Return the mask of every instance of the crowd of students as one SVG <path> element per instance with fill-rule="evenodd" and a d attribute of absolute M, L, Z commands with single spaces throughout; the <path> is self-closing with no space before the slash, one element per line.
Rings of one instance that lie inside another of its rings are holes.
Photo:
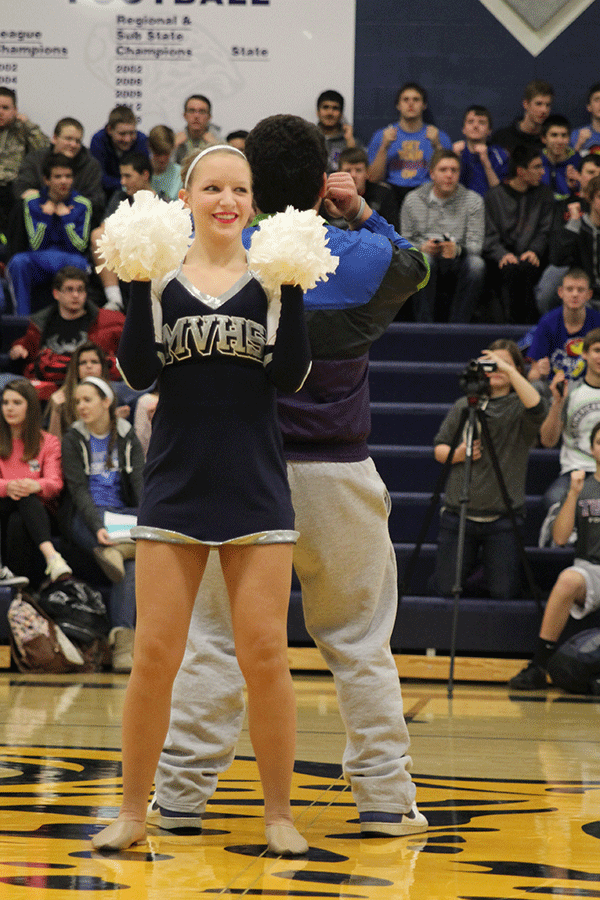
<path fill-rule="evenodd" d="M 552 111 L 554 92 L 550 83 L 537 78 L 525 86 L 522 99 L 523 116 L 494 131 L 490 109 L 474 102 L 465 112 L 461 135 L 455 140 L 431 123 L 427 91 L 412 80 L 401 86 L 394 101 L 399 120 L 378 130 L 363 146 L 344 116 L 344 97 L 336 90 L 324 90 L 317 99 L 317 124 L 326 141 L 329 171 L 350 171 L 361 196 L 428 255 L 433 275 L 428 288 L 416 295 L 403 315 L 422 321 L 484 321 L 532 323 L 558 303 L 557 288 L 566 269 L 575 264 L 587 271 L 595 300 L 600 298 L 599 255 L 594 253 L 600 221 L 600 109 L 600 83 L 590 86 L 587 99 L 590 122 L 573 127 L 563 115 Z M 183 103 L 184 128 L 177 134 L 167 125 L 157 124 L 146 134 L 138 130 L 133 110 L 123 104 L 112 109 L 105 125 L 92 136 L 89 151 L 83 144 L 83 125 L 71 116 L 60 119 L 49 139 L 17 109 L 15 92 L 0 87 L 0 133 L 5 132 L 0 158 L 0 232 L 4 233 L 8 283 L 4 305 L 26 315 L 31 309 L 31 294 L 64 264 L 81 265 L 81 255 L 97 264 L 97 243 L 103 232 L 103 220 L 123 200 L 141 189 L 152 190 L 165 200 L 176 199 L 181 188 L 180 165 L 186 154 L 220 141 L 220 129 L 212 123 L 212 102 L 203 94 L 190 95 Z M 123 288 L 112 273 L 101 272 L 101 305 L 123 309 Z M 247 131 L 228 133 L 227 141 L 242 150 Z M 468 302 L 456 303 L 458 296 L 468 293 Z"/>
<path fill-rule="evenodd" d="M 427 121 L 428 96 L 422 85 L 408 81 L 396 93 L 397 122 L 377 131 L 364 148 L 344 116 L 344 96 L 332 89 L 317 98 L 317 124 L 327 148 L 327 172 L 349 172 L 359 196 L 428 257 L 430 282 L 410 299 L 408 316 L 420 321 L 496 321 L 535 325 L 520 344 L 530 365 L 528 382 L 523 383 L 524 361 L 512 343 L 490 350 L 498 371 L 490 402 L 516 394 L 516 415 L 541 427 L 544 446 L 556 445 L 567 426 L 561 418 L 569 394 L 561 389 L 563 378 L 593 394 L 587 405 L 595 403 L 595 375 L 584 374 L 590 346 L 581 353 L 585 335 L 600 325 L 600 249 L 600 83 L 591 86 L 587 96 L 590 122 L 574 129 L 563 115 L 552 113 L 553 88 L 539 78 L 526 85 L 522 98 L 523 116 L 493 132 L 491 111 L 475 103 L 465 111 L 461 138 L 456 141 Z M 221 141 L 211 122 L 211 102 L 200 93 L 184 101 L 185 128 L 176 135 L 168 125 L 155 125 L 147 136 L 138 130 L 132 110 L 118 105 L 85 149 L 81 123 L 69 117 L 58 120 L 51 141 L 17 109 L 15 92 L 0 87 L 0 129 L 6 137 L 0 156 L 0 222 L 7 273 L 4 307 L 28 315 L 44 301 L 43 286 L 50 281 L 56 304 L 33 313 L 27 334 L 10 349 L 11 362 L 33 382 L 36 401 L 48 402 L 42 445 L 54 434 L 67 446 L 69 463 L 50 495 L 34 487 L 50 516 L 63 487 L 63 535 L 92 555 L 114 583 L 110 606 L 115 627 L 133 633 L 135 603 L 131 546 L 112 546 L 101 521 L 104 509 L 136 508 L 140 500 L 143 451 L 127 418 L 133 394 L 118 380 L 113 362 L 128 300 L 126 287 L 107 269 L 94 276 L 105 217 L 140 190 L 151 190 L 167 201 L 177 197 L 181 188 L 181 163 L 190 151 L 200 151 Z M 70 569 L 45 534 L 32 533 L 20 508 L 28 487 L 11 488 L 1 523 L 4 583 L 27 572 L 34 582 L 45 574 L 15 555 L 14 524 L 7 528 L 9 512 L 45 560 L 47 577 L 59 577 Z M 452 557 L 454 510 L 446 507 L 436 575 L 439 591 L 446 592 Z M 473 554 L 489 531 L 495 543 L 505 524 L 487 507 L 474 516 Z M 548 491 L 547 505 L 556 516 L 573 470 L 572 460 L 562 465 L 560 482 Z M 146 446 L 156 395 L 146 394 L 139 403 L 137 429 Z M 131 441 L 139 471 L 122 469 L 121 442 Z M 493 591 L 509 597 L 519 589 L 515 576 L 507 587 L 492 574 Z M 35 480 L 42 478 L 43 465 L 29 448 L 24 455 Z M 79 286 L 85 300 L 69 310 L 64 293 Z M 435 440 L 438 459 L 452 422 L 446 421 Z M 247 132 L 229 133 L 227 143 L 242 149 Z M 581 449 L 589 473 L 596 469 L 588 445 Z M 522 485 L 510 466 L 506 474 L 520 497 Z M 98 453 L 96 478 L 90 477 L 88 454 Z M 531 443 L 530 427 L 522 433 L 524 462 Z M 90 272 L 98 305 L 85 298 Z M 348 225 L 322 207 L 321 213 L 341 229 Z M 10 399 L 15 383 L 8 374 L 0 376 Z M 85 417 L 89 406 L 98 408 L 90 426 Z M 481 445 L 476 444 L 474 462 L 481 460 Z M 488 559 L 493 573 L 497 548 Z M 550 533 L 554 519 L 547 520 L 545 535 Z M 461 463 L 462 444 L 454 461 Z"/>

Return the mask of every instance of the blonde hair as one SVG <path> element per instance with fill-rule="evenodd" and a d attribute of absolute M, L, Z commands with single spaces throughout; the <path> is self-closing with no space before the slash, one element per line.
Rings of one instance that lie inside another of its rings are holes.
<path fill-rule="evenodd" d="M 248 165 L 249 170 L 250 168 L 248 161 L 244 153 L 231 145 L 225 144 L 216 144 L 208 147 L 199 152 L 194 152 L 185 157 L 182 164 L 181 171 L 181 177 L 184 189 L 187 190 L 193 170 L 201 158 L 212 152 L 226 152 L 240 156 Z"/>

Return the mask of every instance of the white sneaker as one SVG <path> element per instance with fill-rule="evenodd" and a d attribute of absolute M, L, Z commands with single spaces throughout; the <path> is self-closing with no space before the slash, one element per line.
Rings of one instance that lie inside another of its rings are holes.
<path fill-rule="evenodd" d="M 0 569 L 0 586 L 24 586 L 29 584 L 29 580 L 27 577 L 14 575 L 12 571 L 6 566 L 2 566 Z"/>
<path fill-rule="evenodd" d="M 173 814 L 169 815 L 167 809 L 163 812 L 159 806 L 155 794 L 148 805 L 146 820 L 148 824 L 157 826 L 164 830 L 176 833 L 193 835 L 202 833 L 202 817 L 199 815 L 179 815 Z"/>
<path fill-rule="evenodd" d="M 106 310 L 124 312 L 123 302 L 115 299 L 109 299 L 104 305 L 104 309 Z"/>
<path fill-rule="evenodd" d="M 57 552 L 49 561 L 45 571 L 45 574 L 49 576 L 51 582 L 53 582 L 64 576 L 72 575 L 72 570 L 62 556 Z"/>
<path fill-rule="evenodd" d="M 109 644 L 112 648 L 112 671 L 119 673 L 130 673 L 133 665 L 134 629 L 125 627 L 116 627 L 111 630 L 109 637 Z"/>
<path fill-rule="evenodd" d="M 359 814 L 361 834 L 369 834 L 391 836 L 401 836 L 425 832 L 428 828 L 428 821 L 418 810 L 415 802 L 408 813 L 402 814 L 379 812 L 365 812 Z"/>

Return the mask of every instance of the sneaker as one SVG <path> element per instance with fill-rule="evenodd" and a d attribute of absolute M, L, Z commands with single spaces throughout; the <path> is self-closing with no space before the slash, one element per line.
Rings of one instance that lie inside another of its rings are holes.
<path fill-rule="evenodd" d="M 29 580 L 27 577 L 14 575 L 12 571 L 6 566 L 2 566 L 0 569 L 0 586 L 24 586 L 29 584 Z"/>
<path fill-rule="evenodd" d="M 508 681 L 508 686 L 513 689 L 518 690 L 537 690 L 547 688 L 548 684 L 545 670 L 530 660 L 527 666 L 516 675 Z"/>
<path fill-rule="evenodd" d="M 175 833 L 193 835 L 202 833 L 202 819 L 200 815 L 192 815 L 182 814 L 159 807 L 156 797 L 154 795 L 148 807 L 146 819 L 148 824 L 155 825 L 164 830 Z"/>
<path fill-rule="evenodd" d="M 428 821 L 418 810 L 415 802 L 408 813 L 400 814 L 385 812 L 361 812 L 359 815 L 361 834 L 375 834 L 389 836 L 401 836 L 425 832 L 428 828 Z"/>
<path fill-rule="evenodd" d="M 94 548 L 93 552 L 96 562 L 109 579 L 114 583 L 119 583 L 124 580 L 125 572 L 123 558 L 119 551 L 115 547 L 105 546 L 101 547 L 99 546 Z"/>
<path fill-rule="evenodd" d="M 112 656 L 111 663 L 112 671 L 118 673 L 130 673 L 132 669 L 133 663 L 134 629 L 125 627 L 116 627 L 111 630 L 109 637 L 109 644 L 112 648 Z"/>
<path fill-rule="evenodd" d="M 104 305 L 104 310 L 124 312 L 124 308 L 122 300 L 119 300 L 114 298 L 108 300 Z"/>
<path fill-rule="evenodd" d="M 55 553 L 49 561 L 45 571 L 45 574 L 49 576 L 51 582 L 55 582 L 62 577 L 72 575 L 72 570 L 65 560 L 59 553 Z"/>

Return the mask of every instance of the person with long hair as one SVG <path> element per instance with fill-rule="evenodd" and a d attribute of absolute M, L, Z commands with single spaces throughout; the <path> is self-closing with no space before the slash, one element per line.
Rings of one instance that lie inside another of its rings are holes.
<path fill-rule="evenodd" d="M 82 379 L 88 376 L 96 376 L 110 383 L 110 364 L 107 356 L 103 349 L 96 343 L 88 340 L 79 346 L 72 355 L 66 370 L 65 379 L 61 387 L 50 396 L 48 403 L 49 414 L 48 419 L 48 431 L 60 439 L 77 418 L 75 399 L 75 389 Z M 118 416 L 127 418 L 131 408 L 127 405 L 119 405 L 116 410 Z"/>
<path fill-rule="evenodd" d="M 49 414 L 48 431 L 60 439 L 77 418 L 75 407 L 75 387 L 84 377 L 91 375 L 102 378 L 106 381 L 110 380 L 108 360 L 102 348 L 92 341 L 86 341 L 77 348 L 70 359 L 66 370 L 65 379 L 61 387 L 50 396 L 48 403 Z"/>
<path fill-rule="evenodd" d="M 142 491 L 143 452 L 131 424 L 117 416 L 115 396 L 109 383 L 96 376 L 87 376 L 76 386 L 74 396 L 77 419 L 64 435 L 62 445 L 64 475 L 67 488 L 67 498 L 62 513 L 63 526 L 72 543 L 92 554 L 100 567 L 113 583 L 110 596 L 109 612 L 112 628 L 108 639 L 113 648 L 112 668 L 116 671 L 131 671 L 135 614 L 135 545 L 131 542 L 113 543 L 105 525 L 105 511 L 136 514 Z"/>
<path fill-rule="evenodd" d="M 95 849 L 123 849 L 145 838 L 146 809 L 154 774 L 168 728 L 172 685 L 182 660 L 194 601 L 212 548 L 217 550 L 228 589 L 238 661 L 247 685 L 250 734 L 263 787 L 265 832 L 268 848 L 278 854 L 301 855 L 309 848 L 293 824 L 290 797 L 295 748 L 296 714 L 294 691 L 287 658 L 287 614 L 291 584 L 292 550 L 297 536 L 276 409 L 276 389 L 294 392 L 302 386 L 311 364 L 301 287 L 282 284 L 280 300 L 270 296 L 249 269 L 241 233 L 253 214 L 251 172 L 245 155 L 226 144 L 205 149 L 184 164 L 182 197 L 194 217 L 194 238 L 181 266 L 156 285 L 152 298 L 149 282 L 134 282 L 118 357 L 121 368 L 132 388 L 148 389 L 158 376 L 159 395 L 144 474 L 144 493 L 138 516 L 136 559 L 137 624 L 133 668 L 128 684 L 123 717 L 123 801 L 118 818 L 91 840 Z"/>
<path fill-rule="evenodd" d="M 4 387 L 1 397 L 0 432 L 0 525 L 2 536 L 3 558 L 17 574 L 38 581 L 39 551 L 45 562 L 45 574 L 52 581 L 73 573 L 54 545 L 52 539 L 50 514 L 63 487 L 60 444 L 56 437 L 42 430 L 40 405 L 34 386 L 25 379 L 15 379 Z"/>

